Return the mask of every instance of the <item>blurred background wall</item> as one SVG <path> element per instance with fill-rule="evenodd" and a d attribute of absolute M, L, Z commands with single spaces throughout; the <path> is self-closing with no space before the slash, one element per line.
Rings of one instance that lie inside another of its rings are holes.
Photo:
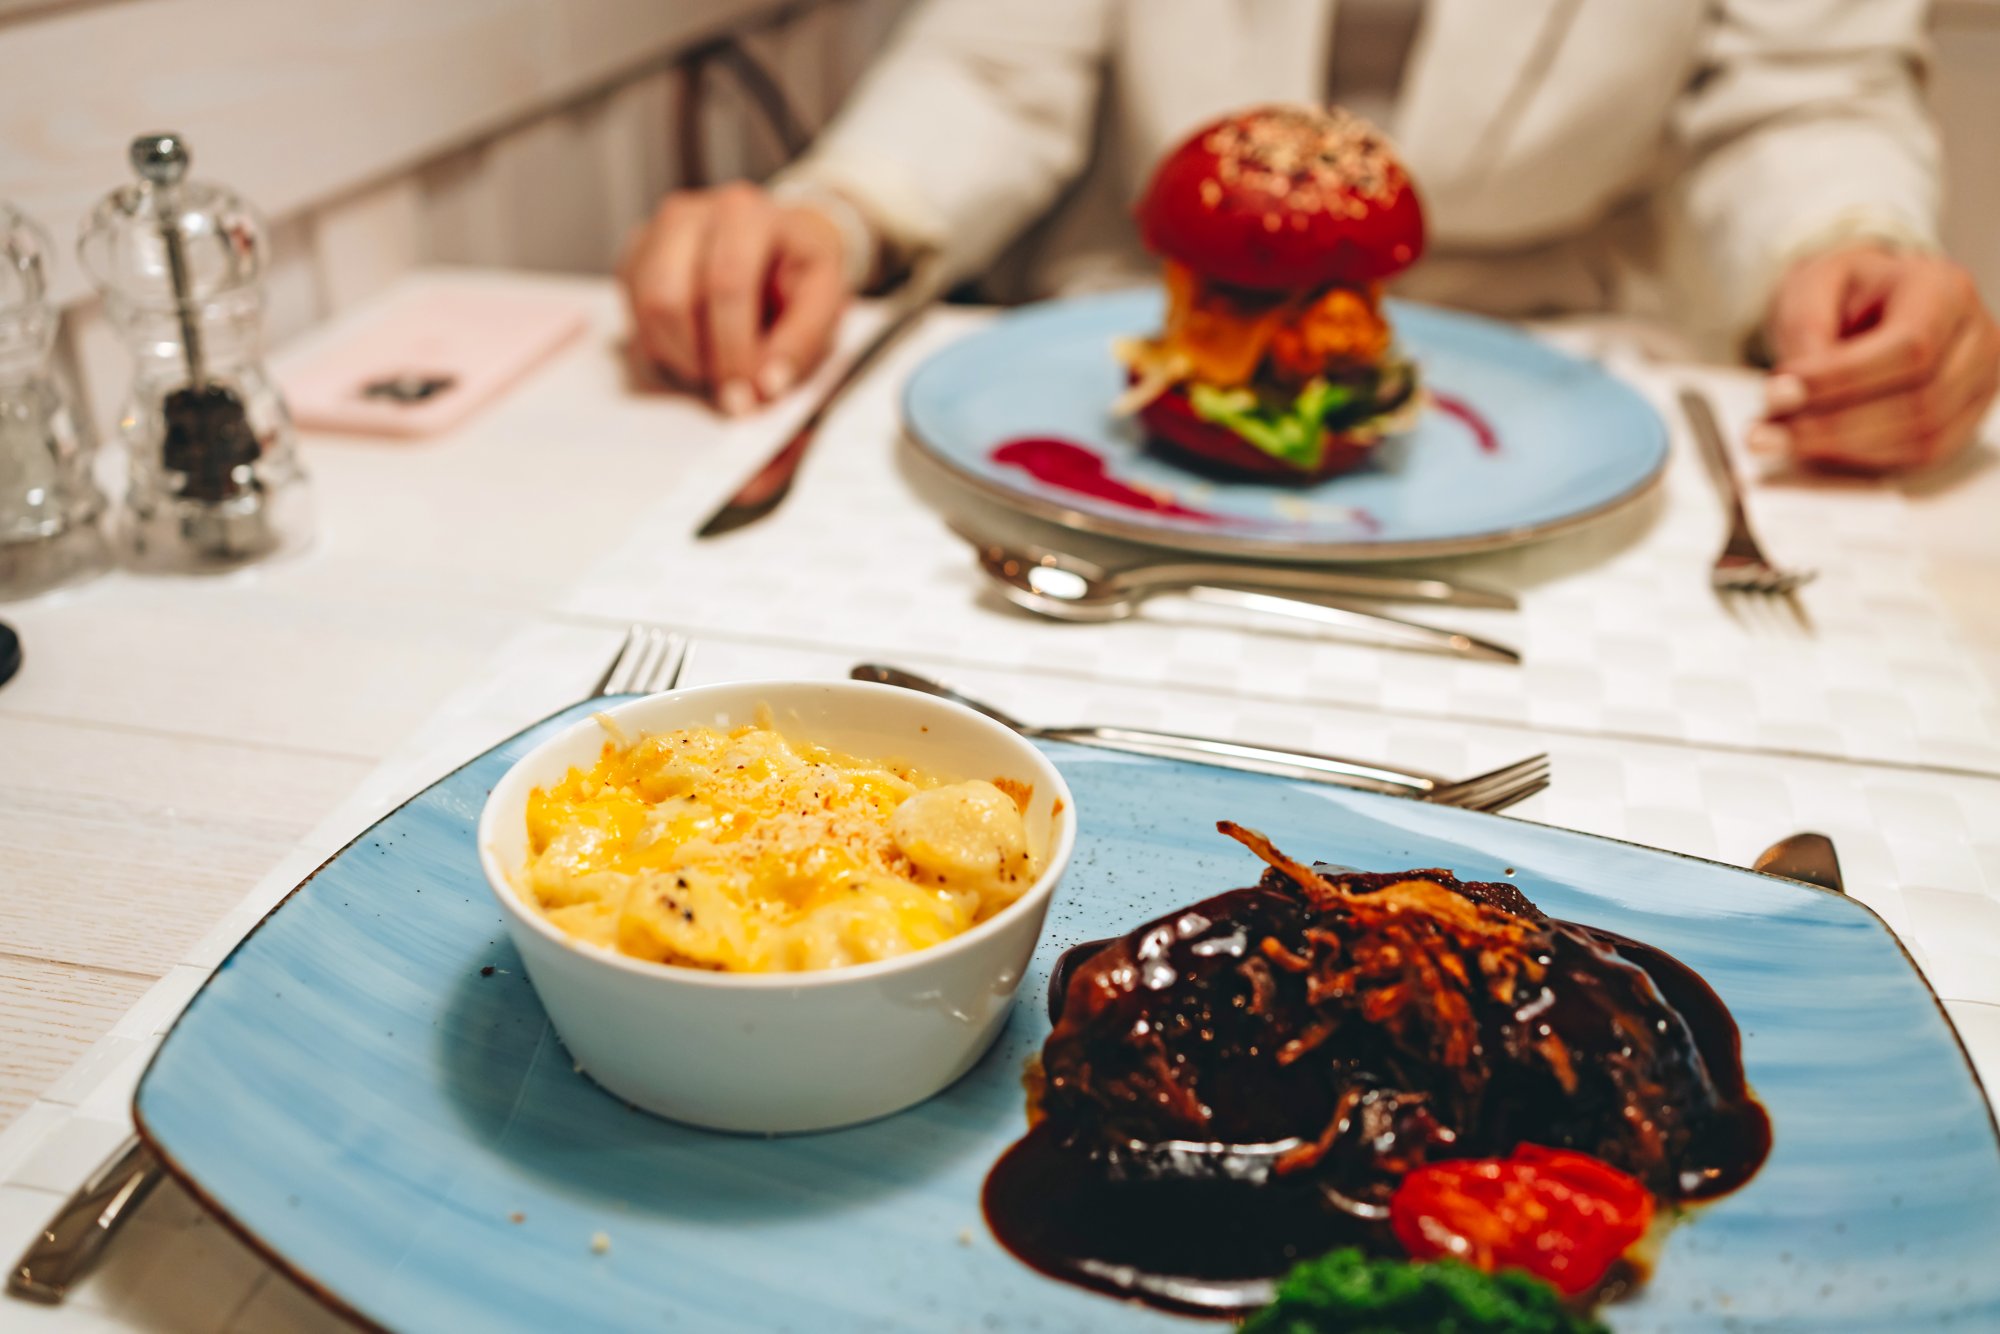
<path fill-rule="evenodd" d="M 210 0 L 0 0 L 0 196 L 24 209 L 53 235 L 57 297 L 68 306 L 58 353 L 101 435 L 130 380 L 129 359 L 105 323 L 73 251 L 79 223 L 95 199 L 131 177 L 124 147 L 137 131 L 174 129 L 190 140 L 197 174 L 227 182 L 259 205 L 273 226 L 267 333 L 279 342 L 375 293 L 417 264 L 453 263 L 598 274 L 612 270 L 626 234 L 694 162 L 713 180 L 767 173 L 786 157 L 719 42 L 734 39 L 779 86 L 803 133 L 825 122 L 907 0 Z"/>
<path fill-rule="evenodd" d="M 274 225 L 269 333 L 279 341 L 374 293 L 420 263 L 458 263 L 585 273 L 608 272 L 628 231 L 692 164 L 712 179 L 767 173 L 785 153 L 720 42 L 732 37 L 776 83 L 803 133 L 825 122 L 908 0 L 134 0 L 0 0 L 0 195 L 35 215 L 55 236 L 58 295 L 69 307 L 60 353 L 95 421 L 109 423 L 130 373 L 73 258 L 77 224 L 92 201 L 129 176 L 123 146 L 140 130 L 177 129 L 194 145 L 197 173 L 226 181 L 260 204 Z M 2000 0 L 1934 0 L 1934 101 L 1944 127 L 1950 177 L 1946 240 L 1979 277 L 1990 304 L 2000 300 Z"/>

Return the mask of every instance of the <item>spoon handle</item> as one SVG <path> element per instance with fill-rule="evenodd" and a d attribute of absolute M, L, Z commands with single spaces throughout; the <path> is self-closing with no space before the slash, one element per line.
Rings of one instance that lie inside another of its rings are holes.
<path fill-rule="evenodd" d="M 1372 612 L 1232 588 L 1197 585 L 1186 589 L 1186 596 L 1195 601 L 1295 619 L 1340 629 L 1365 631 L 1377 641 L 1405 647 L 1518 664 L 1521 657 L 1516 650 L 1490 640 Z"/>
<path fill-rule="evenodd" d="M 1137 590 L 1163 591 L 1195 585 L 1223 586 L 1375 600 L 1511 610 L 1519 609 L 1518 598 L 1502 590 L 1426 577 L 1409 577 L 1312 568 L 1291 568 L 1207 562 L 1176 562 L 1123 568 L 1114 577 L 1118 584 Z"/>
<path fill-rule="evenodd" d="M 1183 760 L 1285 778 L 1326 783 L 1399 797 L 1422 797 L 1444 782 L 1431 775 L 1395 770 L 1324 754 L 1268 747 L 1176 733 L 1110 726 L 1033 728 L 1031 735 L 1038 739 L 1059 741 L 1128 753 Z"/>

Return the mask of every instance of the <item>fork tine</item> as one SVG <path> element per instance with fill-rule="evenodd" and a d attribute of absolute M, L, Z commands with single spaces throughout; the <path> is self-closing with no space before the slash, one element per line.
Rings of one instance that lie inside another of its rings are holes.
<path fill-rule="evenodd" d="M 656 682 L 676 666 L 672 661 L 677 642 L 675 637 L 658 627 L 651 627 L 648 651 L 642 663 L 633 687 L 634 693 L 654 693 L 658 688 Z"/>
<path fill-rule="evenodd" d="M 1475 795 L 1547 774 L 1550 766 L 1548 756 L 1543 752 L 1504 767 L 1462 781 L 1455 785 L 1462 795 Z"/>
<path fill-rule="evenodd" d="M 1550 784 L 1549 776 L 1545 773 L 1533 780 L 1509 787 L 1491 796 L 1481 803 L 1466 808 L 1492 813 L 1508 808 L 1548 788 Z"/>
<path fill-rule="evenodd" d="M 647 639 L 647 627 L 635 623 L 629 628 L 621 649 L 593 692 L 596 697 L 628 693 L 634 667 Z"/>
<path fill-rule="evenodd" d="M 595 696 L 655 693 L 673 688 L 684 666 L 687 654 L 687 641 L 680 635 L 657 626 L 635 624 L 630 627 L 619 653 L 594 692 Z"/>
<path fill-rule="evenodd" d="M 1550 767 L 1547 754 L 1538 754 L 1509 765 L 1454 783 L 1433 790 L 1426 799 L 1435 803 L 1479 809 L 1497 794 L 1503 794 L 1528 783 L 1539 782 L 1546 784 Z"/>
<path fill-rule="evenodd" d="M 632 693 L 644 693 L 646 685 L 656 671 L 661 650 L 663 646 L 661 634 L 656 627 L 645 627 L 643 646 L 636 659 L 628 690 Z"/>
<path fill-rule="evenodd" d="M 1472 809 L 1485 809 L 1496 799 L 1525 786 L 1549 781 L 1549 766 L 1544 762 L 1507 775 L 1476 780 L 1453 792 L 1447 799 L 1452 804 Z"/>
<path fill-rule="evenodd" d="M 1495 769 L 1434 788 L 1426 799 L 1454 806 L 1468 806 L 1486 794 L 1548 771 L 1548 755 L 1538 754 Z"/>
<path fill-rule="evenodd" d="M 657 693 L 673 689 L 677 683 L 686 662 L 688 645 L 684 637 L 671 631 L 655 630 L 660 644 L 652 670 L 638 687 L 639 693 Z"/>

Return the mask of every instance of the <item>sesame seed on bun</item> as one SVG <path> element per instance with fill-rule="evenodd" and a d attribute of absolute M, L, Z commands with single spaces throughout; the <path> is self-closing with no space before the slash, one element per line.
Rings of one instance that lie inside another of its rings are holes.
<path fill-rule="evenodd" d="M 1369 123 L 1339 108 L 1275 105 L 1243 111 L 1203 127 L 1162 160 L 1136 210 L 1142 238 L 1151 251 L 1184 264 L 1206 279 L 1242 288 L 1298 292 L 1335 283 L 1359 285 L 1382 281 L 1405 269 L 1421 255 L 1424 242 L 1423 214 L 1408 175 L 1385 138 Z"/>

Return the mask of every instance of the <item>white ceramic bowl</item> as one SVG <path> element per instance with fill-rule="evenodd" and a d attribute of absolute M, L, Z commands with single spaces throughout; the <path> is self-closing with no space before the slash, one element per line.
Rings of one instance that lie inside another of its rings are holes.
<path fill-rule="evenodd" d="M 866 759 L 906 761 L 946 781 L 1007 777 L 1033 786 L 1026 827 L 1044 868 L 1034 885 L 1004 911 L 950 941 L 898 958 L 844 968 L 795 973 L 725 974 L 638 960 L 571 940 L 521 897 L 513 881 L 527 861 L 526 802 L 531 790 L 595 762 L 606 735 L 593 718 L 575 724 L 523 756 L 491 790 L 478 826 L 482 867 L 543 1006 L 578 1066 L 606 1089 L 642 1109 L 699 1126 L 741 1132 L 783 1133 L 827 1129 L 884 1116 L 928 1098 L 971 1068 L 998 1034 L 1041 931 L 1051 895 L 1072 853 L 1075 823 L 1074 801 L 1062 776 L 1038 750 L 1012 731 L 960 705 L 896 687 L 868 683 L 769 681 L 708 686 L 646 697 L 605 710 L 632 736 L 700 725 L 728 728 L 755 722 L 766 707 L 777 730 Z"/>

